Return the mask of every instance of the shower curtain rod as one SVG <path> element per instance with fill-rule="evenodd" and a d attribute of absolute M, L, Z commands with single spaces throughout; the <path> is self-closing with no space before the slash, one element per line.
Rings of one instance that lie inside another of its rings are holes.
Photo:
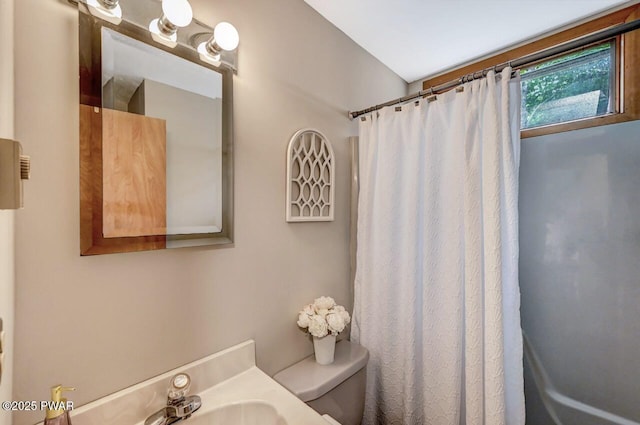
<path fill-rule="evenodd" d="M 353 120 L 359 116 L 382 109 L 384 107 L 406 102 L 422 97 L 444 92 L 474 79 L 484 77 L 488 72 L 492 70 L 498 73 L 509 66 L 515 69 L 544 59 L 611 38 L 640 28 L 640 19 L 633 21 L 591 34 L 529 55 L 488 68 L 465 75 L 457 79 L 402 97 L 358 111 L 348 111 L 349 118 Z"/>

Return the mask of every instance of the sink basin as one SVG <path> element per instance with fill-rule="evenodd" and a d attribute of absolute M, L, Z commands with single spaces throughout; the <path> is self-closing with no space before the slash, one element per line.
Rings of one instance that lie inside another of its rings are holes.
<path fill-rule="evenodd" d="M 143 425 L 148 417 L 166 406 L 167 400 L 167 391 L 171 380 L 177 373 L 187 373 L 191 378 L 191 385 L 189 393 L 201 396 L 202 405 L 189 419 L 175 423 L 180 425 L 328 425 L 325 419 L 256 366 L 255 359 L 255 342 L 250 340 L 201 359 L 74 409 L 71 413 L 73 425 Z"/>
<path fill-rule="evenodd" d="M 256 400 L 254 401 L 246 401 L 228 404 L 209 411 L 201 415 L 196 414 L 191 418 L 183 422 L 184 425 L 216 425 L 223 424 L 246 425 L 287 425 L 287 421 L 280 415 L 275 407 L 267 402 Z"/>

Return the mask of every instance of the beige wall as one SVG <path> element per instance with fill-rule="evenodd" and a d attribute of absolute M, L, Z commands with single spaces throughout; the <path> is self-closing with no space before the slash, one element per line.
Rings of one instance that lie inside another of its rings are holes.
<path fill-rule="evenodd" d="M 0 317 L 3 321 L 3 328 L 5 332 L 4 350 L 4 358 L 2 362 L 2 379 L 0 383 L 0 401 L 12 400 L 12 381 L 14 333 L 13 334 L 14 317 L 14 211 L 6 210 L 0 210 Z M 14 120 L 13 39 L 13 0 L 0 0 L 0 138 L 13 138 Z M 0 425 L 11 425 L 10 413 L 0 409 Z"/>
<path fill-rule="evenodd" d="M 235 78 L 235 207 L 236 241 L 234 248 L 211 249 L 197 248 L 86 257 L 79 257 L 78 166 L 78 85 L 77 12 L 60 0 L 21 0 L 16 3 L 16 134 L 32 157 L 32 178 L 26 191 L 27 208 L 16 215 L 16 338 L 14 399 L 39 400 L 47 397 L 49 386 L 61 383 L 79 388 L 70 398 L 79 405 L 249 338 L 256 339 L 258 364 L 270 375 L 312 352 L 311 343 L 295 328 L 295 316 L 300 306 L 320 295 L 331 295 L 350 308 L 349 273 L 349 150 L 347 136 L 357 133 L 357 124 L 346 119 L 347 109 L 358 109 L 406 94 L 406 83 L 365 52 L 300 0 L 192 0 L 196 17 L 212 25 L 223 19 L 235 23 L 241 35 L 239 73 Z M 337 158 L 336 221 L 329 223 L 287 224 L 284 219 L 286 144 L 295 131 L 304 127 L 316 127 L 331 139 Z M 39 413 L 15 415 L 16 425 L 36 422 L 43 416 Z"/>
<path fill-rule="evenodd" d="M 13 332 L 14 316 L 14 211 L 8 211 L 0 210 L 0 317 L 3 321 L 3 327 L 5 334 L 5 339 L 3 347 L 4 355 L 2 363 L 2 380 L 0 383 L 0 401 L 12 400 L 12 392 L 13 346 L 14 336 Z M 0 409 L 0 425 L 11 425 L 11 413 Z"/>

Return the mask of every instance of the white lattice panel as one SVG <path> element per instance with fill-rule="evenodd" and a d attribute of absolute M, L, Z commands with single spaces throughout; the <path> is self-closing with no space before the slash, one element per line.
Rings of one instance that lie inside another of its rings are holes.
<path fill-rule="evenodd" d="M 333 150 L 327 138 L 317 130 L 305 129 L 297 132 L 289 142 L 287 157 L 287 174 L 286 219 L 289 222 L 320 221 L 334 221 L 334 185 L 335 163 Z"/>

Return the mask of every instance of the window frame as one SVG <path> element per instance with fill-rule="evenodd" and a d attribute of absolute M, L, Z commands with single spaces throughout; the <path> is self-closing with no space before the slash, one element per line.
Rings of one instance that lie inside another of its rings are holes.
<path fill-rule="evenodd" d="M 615 37 L 615 87 L 614 112 L 604 115 L 572 121 L 521 130 L 521 138 L 525 138 L 629 121 L 640 119 L 640 30 L 637 30 Z M 524 44 L 517 47 L 423 81 L 423 90 L 457 79 L 461 75 L 466 75 L 488 68 L 492 67 L 496 64 L 509 62 L 533 53 L 553 47 L 605 29 L 614 26 L 635 20 L 640 18 L 640 3 L 611 13 L 559 32 Z M 532 66 L 528 63 L 526 67 Z"/>

